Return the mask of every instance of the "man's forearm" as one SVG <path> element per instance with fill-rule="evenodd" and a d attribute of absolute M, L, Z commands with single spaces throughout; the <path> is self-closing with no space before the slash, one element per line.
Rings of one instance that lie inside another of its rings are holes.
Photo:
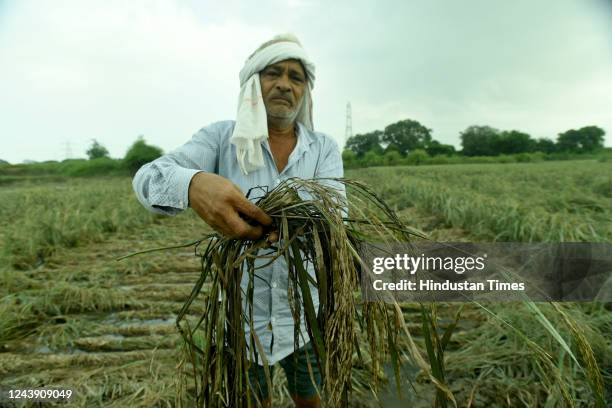
<path fill-rule="evenodd" d="M 190 182 L 193 176 L 203 170 L 191 169 L 182 167 L 172 160 L 170 156 L 163 156 L 158 159 L 141 167 L 134 177 L 132 184 L 137 197 L 141 204 L 150 211 L 161 214 L 170 215 L 175 215 L 187 208 L 188 204 L 188 192 Z"/>

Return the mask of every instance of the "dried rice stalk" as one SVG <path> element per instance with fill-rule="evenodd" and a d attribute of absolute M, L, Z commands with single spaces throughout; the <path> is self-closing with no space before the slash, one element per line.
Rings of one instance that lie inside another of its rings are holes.
<path fill-rule="evenodd" d="M 313 344 L 318 363 L 324 376 L 323 399 L 331 406 L 346 406 L 350 390 L 353 354 L 358 346 L 356 335 L 358 321 L 365 326 L 372 360 L 372 377 L 377 378 L 383 360 L 390 354 L 397 375 L 396 382 L 399 390 L 399 365 L 398 334 L 405 329 L 400 309 L 374 303 L 359 305 L 354 295 L 359 288 L 359 267 L 362 262 L 358 254 L 359 244 L 368 238 L 380 241 L 399 240 L 406 241 L 411 233 L 387 206 L 362 184 L 344 179 L 311 180 L 289 179 L 261 198 L 257 204 L 272 217 L 279 232 L 278 248 L 275 257 L 284 256 L 288 266 L 289 282 L 288 295 L 295 322 L 296 349 L 299 332 L 299 315 L 305 314 L 309 339 Z M 177 324 L 188 345 L 194 376 L 197 406 L 222 406 L 241 407 L 246 402 L 260 404 L 247 375 L 250 365 L 263 360 L 269 390 L 271 380 L 270 369 L 255 331 L 251 325 L 250 336 L 245 337 L 244 325 L 252 321 L 252 300 L 255 275 L 254 259 L 260 256 L 257 252 L 266 246 L 265 241 L 240 241 L 212 234 L 197 243 L 201 248 L 202 274 L 177 319 Z M 211 288 L 205 301 L 205 312 L 194 325 L 186 324 L 190 306 L 196 299 L 205 281 L 211 281 Z M 304 265 L 305 261 L 312 262 L 316 271 L 319 309 L 315 310 L 309 289 L 310 278 Z M 346 218 L 347 202 L 337 189 L 339 182 L 352 188 L 351 212 L 358 218 Z M 242 311 L 243 296 L 240 285 L 244 272 L 248 275 L 248 288 L 246 292 L 247 311 Z M 195 342 L 196 334 L 203 340 Z"/>

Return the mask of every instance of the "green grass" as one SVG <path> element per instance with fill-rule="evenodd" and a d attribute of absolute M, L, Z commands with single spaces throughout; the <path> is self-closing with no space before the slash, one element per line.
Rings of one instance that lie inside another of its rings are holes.
<path fill-rule="evenodd" d="M 143 209 L 136 199 L 132 190 L 130 178 L 125 177 L 112 178 L 74 179 L 67 182 L 56 182 L 44 184 L 16 183 L 0 188 L 0 200 L 3 204 L 0 208 L 0 262 L 19 269 L 27 269 L 47 262 L 59 248 L 70 248 L 93 242 L 99 242 L 109 235 L 119 231 L 126 231 L 153 222 L 156 216 Z"/>
<path fill-rule="evenodd" d="M 477 329 L 463 331 L 455 336 L 446 368 L 447 375 L 454 379 L 451 383 L 462 401 L 468 400 L 473 386 L 475 399 L 474 406 L 481 406 L 488 400 L 498 401 L 501 407 L 505 399 L 512 406 L 566 406 L 558 389 L 554 384 L 556 374 L 577 406 L 595 406 L 595 398 L 589 383 L 588 363 L 584 359 L 580 351 L 581 343 L 572 334 L 555 305 L 539 303 L 538 307 L 564 339 L 568 340 L 571 350 L 581 364 L 576 364 L 553 337 L 543 329 L 532 316 L 530 310 L 523 303 L 488 304 L 494 315 L 487 315 Z M 606 367 L 606 362 L 611 349 L 610 340 L 606 338 L 610 326 L 605 321 L 610 312 L 599 304 L 564 304 L 556 306 L 575 321 L 580 331 L 587 337 L 602 371 L 605 383 L 611 381 L 611 375 Z M 552 366 L 547 366 L 535 356 L 534 350 L 526 344 L 519 332 L 528 334 L 528 338 L 552 356 Z M 507 330 L 506 323 L 512 325 L 517 331 Z M 471 384 L 470 388 L 460 387 L 467 383 Z"/>
<path fill-rule="evenodd" d="M 61 162 L 53 161 L 26 164 L 0 165 L 0 185 L 3 179 L 10 179 L 12 177 L 29 177 L 33 178 L 55 176 L 71 177 L 92 176 L 98 176 L 102 177 L 110 175 L 118 176 L 130 174 L 123 160 L 104 157 L 90 160 L 84 159 L 67 159 Z"/>
<path fill-rule="evenodd" d="M 463 228 L 484 240 L 529 242 L 609 242 L 612 237 L 612 163 L 592 161 L 559 162 L 492 165 L 470 165 L 376 168 L 347 171 L 347 177 L 356 178 L 367 182 L 392 206 L 399 210 L 415 206 L 440 216 L 450 225 Z"/>
<path fill-rule="evenodd" d="M 180 244 L 201 237 L 202 223 L 192 214 L 161 220 L 145 211 L 135 199 L 128 177 L 76 179 L 59 176 L 12 175 L 0 175 L 0 349 L 7 343 L 9 352 L 0 353 L 0 380 L 5 384 L 22 387 L 44 384 L 70 384 L 79 390 L 77 406 L 175 406 L 177 364 L 180 352 L 174 349 L 174 326 L 151 327 L 131 324 L 153 319 L 166 319 L 179 311 L 181 293 L 188 297 L 189 287 L 198 276 L 199 264 L 183 250 L 181 258 L 174 251 L 116 263 L 114 258 L 132 251 L 169 244 Z M 367 182 L 394 208 L 410 215 L 420 212 L 442 220 L 437 229 L 460 227 L 468 240 L 549 241 L 610 241 L 612 237 L 612 161 L 588 161 L 377 168 L 347 171 L 347 176 Z M 443 354 L 436 352 L 436 331 L 441 338 L 456 314 L 457 305 L 438 305 L 436 318 L 428 327 L 437 366 L 460 406 L 548 406 L 564 406 L 554 375 L 563 381 L 576 406 L 594 406 L 593 393 L 586 370 L 590 363 L 584 356 L 584 346 L 558 311 L 548 304 L 539 308 L 568 345 L 579 366 L 524 305 L 487 305 L 496 316 L 467 304 Z M 609 358 L 612 353 L 610 313 L 602 304 L 563 304 L 563 310 L 572 317 L 578 332 L 586 336 L 607 385 L 612 381 Z M 420 374 L 413 385 L 403 384 L 403 390 L 424 402 L 420 406 L 431 406 L 438 390 L 428 377 Z M 368 389 L 372 367 L 366 365 L 353 373 L 353 382 L 362 386 L 353 392 L 352 401 L 366 403 L 373 398 Z M 405 315 L 411 332 L 424 358 L 428 358 L 420 307 Z M 554 368 L 544 365 L 524 336 L 551 354 Z M 279 406 L 291 406 L 288 396 L 275 377 L 274 394 Z M 78 354 L 56 354 L 56 350 L 78 345 L 93 352 Z M 42 354 L 31 351 L 30 343 L 49 346 L 54 353 Z M 154 286 L 172 281 L 184 286 L 167 288 Z M 201 304 L 189 318 L 204 313 Z M 123 352 L 95 352 L 122 348 Z M 417 220 L 403 219 L 410 226 Z M 502 320 L 516 328 L 510 331 Z M 393 374 L 386 375 L 393 386 Z"/>

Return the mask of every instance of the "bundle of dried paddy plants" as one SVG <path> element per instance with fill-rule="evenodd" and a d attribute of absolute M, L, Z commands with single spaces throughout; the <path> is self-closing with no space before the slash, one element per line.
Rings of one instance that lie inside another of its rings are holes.
<path fill-rule="evenodd" d="M 261 344 L 252 325 L 253 290 L 257 274 L 255 259 L 265 257 L 269 263 L 283 256 L 288 267 L 288 297 L 295 324 L 295 348 L 298 348 L 300 315 L 305 316 L 309 340 L 313 345 L 317 362 L 324 377 L 324 389 L 319 391 L 329 406 L 345 406 L 351 386 L 351 373 L 354 353 L 361 355 L 356 335 L 358 324 L 367 336 L 373 376 L 379 375 L 381 362 L 390 355 L 397 376 L 399 372 L 398 335 L 406 332 L 400 308 L 378 303 L 359 303 L 355 295 L 359 288 L 360 268 L 359 245 L 367 240 L 386 241 L 407 241 L 411 232 L 380 199 L 361 183 L 344 179 L 307 180 L 290 178 L 257 200 L 257 205 L 270 215 L 279 234 L 279 240 L 272 254 L 263 250 L 267 245 L 266 240 L 254 241 L 230 239 L 214 233 L 199 241 L 197 253 L 201 256 L 202 273 L 189 298 L 177 317 L 177 324 L 186 341 L 198 406 L 217 407 L 241 407 L 247 402 L 258 406 L 256 385 L 249 382 L 247 372 L 251 364 L 263 363 L 269 390 L 271 380 L 270 369 Z M 186 318 L 192 305 L 206 283 L 210 286 L 204 301 L 204 312 L 196 323 Z M 337 188 L 342 183 L 351 189 L 351 206 Z M 320 307 L 316 311 L 309 287 L 317 287 Z M 316 275 L 316 283 L 307 272 L 306 263 L 313 264 Z M 240 289 L 244 273 L 248 282 L 247 291 Z M 250 334 L 245 334 L 245 325 L 250 325 Z"/>

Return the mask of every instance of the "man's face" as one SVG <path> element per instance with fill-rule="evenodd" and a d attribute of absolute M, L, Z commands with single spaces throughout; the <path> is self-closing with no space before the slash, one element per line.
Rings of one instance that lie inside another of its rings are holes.
<path fill-rule="evenodd" d="M 307 85 L 307 78 L 301 63 L 299 61 L 290 59 L 279 62 L 268 66 L 260 72 L 260 81 L 264 103 L 268 117 L 274 119 L 294 121 L 301 105 L 304 92 Z"/>

